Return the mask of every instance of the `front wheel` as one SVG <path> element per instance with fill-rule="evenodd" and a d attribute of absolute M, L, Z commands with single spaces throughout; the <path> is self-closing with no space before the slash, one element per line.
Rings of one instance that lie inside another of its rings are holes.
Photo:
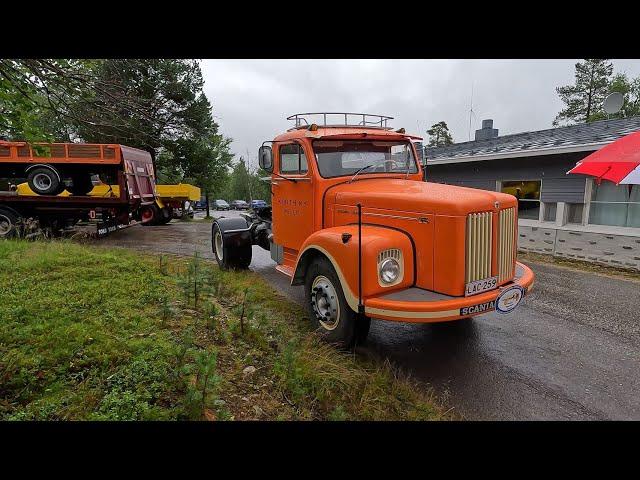
<path fill-rule="evenodd" d="M 225 270 L 230 269 L 248 269 L 252 258 L 252 247 L 251 243 L 236 245 L 230 245 L 229 240 L 225 238 L 217 222 L 214 222 L 212 228 L 212 249 L 217 262 L 220 268 Z"/>
<path fill-rule="evenodd" d="M 364 341 L 368 333 L 370 322 L 369 317 L 359 318 L 357 313 L 353 311 L 347 302 L 340 282 L 333 266 L 326 258 L 316 258 L 309 267 L 305 276 L 305 295 L 308 312 L 315 330 L 324 340 L 341 348 L 347 349 Z"/>

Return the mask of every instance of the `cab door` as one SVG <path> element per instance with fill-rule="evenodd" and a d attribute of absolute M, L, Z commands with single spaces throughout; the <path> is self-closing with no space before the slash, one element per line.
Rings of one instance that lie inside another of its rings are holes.
<path fill-rule="evenodd" d="M 283 249 L 282 263 L 286 266 L 293 266 L 299 249 L 303 243 L 313 231 L 314 222 L 313 195 L 313 185 L 312 178 L 308 163 L 308 153 L 300 143 L 293 142 L 276 144 L 274 171 L 277 175 L 272 175 L 272 213 L 274 242 Z"/>

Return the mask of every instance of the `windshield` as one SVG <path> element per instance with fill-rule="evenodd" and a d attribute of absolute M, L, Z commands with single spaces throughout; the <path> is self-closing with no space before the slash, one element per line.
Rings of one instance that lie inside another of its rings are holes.
<path fill-rule="evenodd" d="M 371 141 L 349 140 L 340 141 L 318 140 L 313 143 L 314 150 L 320 174 L 325 178 L 353 175 L 359 170 L 369 166 L 358 175 L 365 175 L 375 173 L 398 173 L 405 174 L 418 172 L 416 163 L 410 143 L 406 141 Z"/>

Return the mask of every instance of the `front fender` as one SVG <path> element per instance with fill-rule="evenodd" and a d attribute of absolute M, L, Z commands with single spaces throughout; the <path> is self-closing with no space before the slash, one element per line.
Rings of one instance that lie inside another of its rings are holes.
<path fill-rule="evenodd" d="M 370 296 L 382 294 L 409 287 L 415 283 L 415 253 L 410 237 L 404 232 L 395 229 L 378 226 L 362 225 L 362 294 L 363 300 Z M 305 241 L 300 250 L 292 279 L 292 285 L 303 284 L 307 268 L 316 256 L 325 256 L 332 264 L 340 280 L 347 302 L 353 310 L 357 311 L 358 301 L 358 225 L 345 225 L 321 230 L 314 233 Z M 399 249 L 402 254 L 403 273 L 402 280 L 393 286 L 383 286 L 378 280 L 378 255 L 388 249 Z M 345 243 L 342 237 L 346 234 L 351 236 Z"/>
<path fill-rule="evenodd" d="M 245 219 L 241 217 L 220 217 L 212 222 L 212 248 L 214 248 L 214 240 L 213 236 L 214 232 L 214 226 L 218 225 L 227 245 L 231 247 L 239 247 L 252 244 L 252 240 L 251 236 L 250 227 Z"/>

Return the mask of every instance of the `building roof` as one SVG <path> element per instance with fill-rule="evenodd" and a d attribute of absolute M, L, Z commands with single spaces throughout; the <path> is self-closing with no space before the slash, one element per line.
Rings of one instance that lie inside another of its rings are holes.
<path fill-rule="evenodd" d="M 500 136 L 495 138 L 459 143 L 444 147 L 426 147 L 425 152 L 428 165 L 446 164 L 519 157 L 535 156 L 584 151 L 594 151 L 632 132 L 640 131 L 640 116 L 627 118 L 597 121 L 586 124 L 579 124 L 536 131 Z"/>

